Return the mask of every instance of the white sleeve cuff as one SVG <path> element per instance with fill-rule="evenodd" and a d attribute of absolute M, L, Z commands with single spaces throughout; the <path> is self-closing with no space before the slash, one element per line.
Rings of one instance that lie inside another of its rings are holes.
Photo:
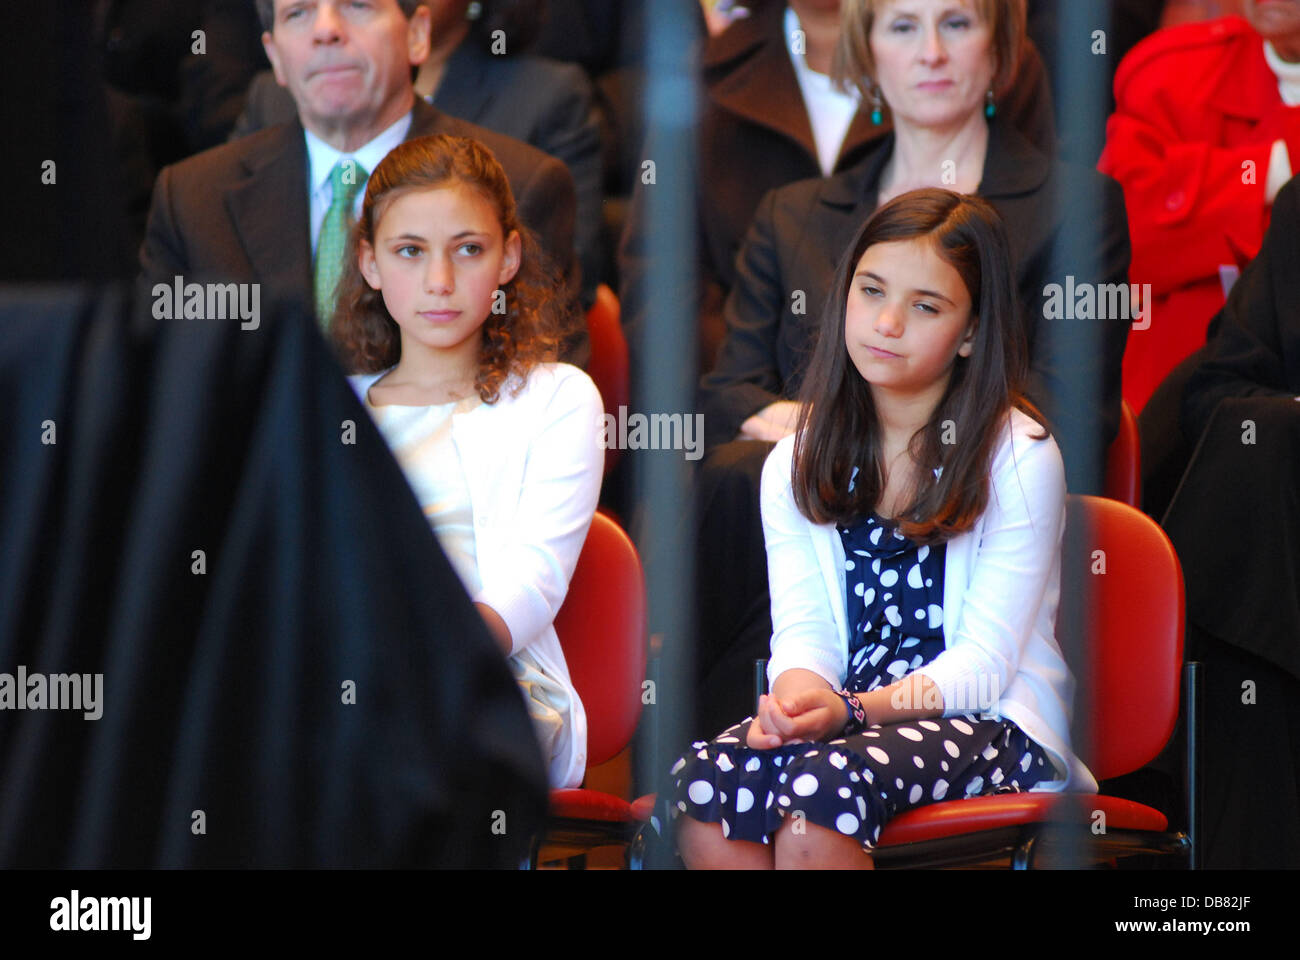
<path fill-rule="evenodd" d="M 838 664 L 833 657 L 819 655 L 815 649 L 804 649 L 788 653 L 779 650 L 772 655 L 767 664 L 767 675 L 769 690 L 774 686 L 777 678 L 783 673 L 793 669 L 803 669 L 814 673 L 821 677 L 835 689 L 843 686 L 845 678 L 838 673 Z"/>
<path fill-rule="evenodd" d="M 928 663 L 914 671 L 928 677 L 938 689 L 943 699 L 943 717 L 950 717 L 968 713 L 984 713 L 992 710 L 997 703 L 1010 678 L 1001 678 L 990 672 L 977 650 L 966 647 L 956 647 L 945 650 Z"/>

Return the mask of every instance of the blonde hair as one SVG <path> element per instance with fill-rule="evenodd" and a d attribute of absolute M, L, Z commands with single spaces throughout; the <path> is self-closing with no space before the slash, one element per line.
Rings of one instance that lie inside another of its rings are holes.
<path fill-rule="evenodd" d="M 876 15 L 887 0 L 841 0 L 841 34 L 835 53 L 832 74 L 835 83 L 843 90 L 857 87 L 865 103 L 871 96 L 877 80 L 876 64 L 870 46 L 870 36 Z M 997 65 L 993 82 L 994 98 L 999 98 L 1009 89 L 1018 69 L 1026 40 L 1026 0 L 974 0 L 974 8 L 980 18 L 991 25 L 993 38 L 992 46 Z"/>

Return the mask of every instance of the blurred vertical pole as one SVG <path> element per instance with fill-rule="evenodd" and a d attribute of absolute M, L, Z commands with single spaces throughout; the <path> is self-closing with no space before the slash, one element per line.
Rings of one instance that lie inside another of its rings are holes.
<path fill-rule="evenodd" d="M 1047 323 L 1040 318 L 1039 332 L 1068 338 L 1067 350 L 1052 353 L 1079 359 L 1061 371 L 1060 445 L 1067 453 L 1067 482 L 1071 493 L 1102 493 L 1103 454 L 1096 418 L 1087 413 L 1098 408 L 1104 343 L 1105 319 Z M 1091 132 L 1105 129 L 1109 54 L 1096 54 L 1098 39 L 1107 44 L 1111 28 L 1109 3 L 1060 2 L 1056 53 L 1061 89 L 1059 103 L 1068 104 L 1068 114 L 1057 118 L 1059 128 L 1088 134 L 1069 137 L 1072 142 L 1093 143 Z M 1093 532 L 1076 523 L 1065 526 L 1062 560 L 1062 588 L 1057 634 L 1067 661 L 1074 666 L 1077 682 L 1072 733 L 1074 753 L 1086 757 L 1091 754 L 1089 719 L 1098 705 L 1093 702 L 1093 680 L 1087 644 L 1093 622 L 1091 556 L 1096 541 Z M 1084 228 L 1063 232 L 1060 264 L 1077 278 L 1102 278 L 1102 242 L 1106 213 L 1100 192 L 1062 190 L 1053 198 L 1059 209 L 1069 213 L 1069 221 Z M 1060 839 L 1062 864 L 1072 867 L 1086 866 L 1081 834 L 1067 830 Z M 1097 159 L 1088 152 L 1074 161 L 1093 165 Z M 1063 187 L 1073 179 L 1067 176 L 1060 179 Z"/>
<path fill-rule="evenodd" d="M 695 201 L 698 56 L 703 39 L 699 0 L 657 0 L 644 6 L 646 149 L 638 172 L 645 197 L 648 267 L 644 289 L 647 300 L 639 341 L 633 344 L 635 402 L 640 413 L 689 415 L 694 409 L 697 339 L 695 253 Z M 694 500 L 686 451 L 648 451 L 636 456 L 635 488 L 639 503 L 636 537 L 646 569 L 650 629 L 660 646 L 655 694 L 638 753 L 640 782 L 663 794 L 668 767 L 686 745 L 688 717 L 693 716 Z"/>

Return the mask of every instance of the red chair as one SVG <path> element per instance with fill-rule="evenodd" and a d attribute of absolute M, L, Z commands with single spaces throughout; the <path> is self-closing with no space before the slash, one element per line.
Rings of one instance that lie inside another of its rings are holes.
<path fill-rule="evenodd" d="M 1194 869 L 1199 816 L 1197 746 L 1199 711 L 1195 662 L 1183 670 L 1184 591 L 1181 567 L 1171 543 L 1157 524 L 1134 507 L 1108 497 L 1070 496 L 1067 507 L 1067 525 L 1078 534 L 1090 571 L 1100 549 L 1106 561 L 1105 574 L 1092 576 L 1093 595 L 1086 619 L 1088 670 L 1072 663 L 1079 684 L 1075 702 L 1085 704 L 1084 683 L 1091 677 L 1095 710 L 1091 725 L 1091 750 L 1080 749 L 1082 758 L 1099 782 L 1140 769 L 1160 753 L 1174 730 L 1179 710 L 1179 678 L 1182 673 L 1187 698 L 1188 832 L 1168 832 L 1168 819 L 1162 812 L 1134 801 L 1097 794 L 1018 793 L 947 801 L 907 811 L 887 823 L 873 857 L 876 868 L 925 868 L 985 863 L 1008 856 L 1013 869 L 1030 869 L 1041 850 L 1059 845 L 1095 863 L 1138 854 L 1179 856 Z M 1092 832 L 1104 822 L 1104 834 Z"/>
<path fill-rule="evenodd" d="M 1092 576 L 1093 594 L 1085 622 L 1090 670 L 1073 670 L 1080 683 L 1075 702 L 1084 704 L 1083 685 L 1090 675 L 1094 692 L 1090 750 L 1080 755 L 1099 782 L 1126 774 L 1150 762 L 1164 747 L 1175 727 L 1179 709 L 1179 678 L 1182 671 L 1184 614 L 1183 577 L 1173 546 L 1157 524 L 1137 509 L 1107 498 L 1070 496 L 1066 524 L 1081 532 L 1080 545 L 1089 560 L 1081 569 L 1093 570 L 1099 550 L 1104 552 L 1105 573 Z M 1194 669 L 1188 669 L 1189 833 L 1169 833 L 1166 815 L 1143 804 L 1098 794 L 1019 793 L 946 801 L 905 812 L 889 822 L 883 831 L 874 861 L 881 868 L 946 866 L 983 862 L 1010 855 L 1012 869 L 1030 869 L 1040 849 L 1069 845 L 1088 862 L 1103 862 L 1138 853 L 1179 856 L 1194 868 L 1197 823 L 1195 750 L 1198 725 Z M 1093 832 L 1104 821 L 1103 833 Z"/>
<path fill-rule="evenodd" d="M 587 314 L 586 320 L 591 347 L 591 356 L 587 371 L 601 393 L 606 414 L 612 415 L 617 422 L 620 407 L 629 406 L 629 359 L 628 346 L 621 326 L 619 301 L 613 290 L 603 283 L 597 287 L 596 301 Z M 621 451 L 616 448 L 607 448 L 605 458 L 605 473 L 609 472 L 618 461 Z"/>
<path fill-rule="evenodd" d="M 565 600 L 555 622 L 570 674 L 587 713 L 587 768 L 603 764 L 624 750 L 632 739 L 639 720 L 647 658 L 645 589 L 641 564 L 634 545 L 617 523 L 599 512 L 594 517 Z M 584 851 L 604 846 L 633 844 L 629 849 L 630 865 L 639 869 L 642 843 L 634 843 L 638 828 L 648 821 L 655 797 L 647 796 L 633 802 L 596 790 L 580 788 L 552 790 L 545 835 L 534 838 L 526 868 L 535 868 L 542 843 Z"/>
<path fill-rule="evenodd" d="M 1136 417 L 1128 402 L 1124 400 L 1122 404 L 1119 431 L 1107 451 L 1104 488 L 1106 496 L 1140 509 L 1141 483 L 1140 441 Z"/>

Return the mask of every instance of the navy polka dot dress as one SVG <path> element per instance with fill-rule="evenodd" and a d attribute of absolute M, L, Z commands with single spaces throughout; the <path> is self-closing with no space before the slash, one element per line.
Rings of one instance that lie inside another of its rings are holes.
<path fill-rule="evenodd" d="M 1022 791 L 1058 775 L 1042 748 L 1008 719 L 985 719 L 969 714 L 871 727 L 860 733 L 822 743 L 799 743 L 766 750 L 749 749 L 744 742 L 752 716 L 731 727 L 709 742 L 698 742 L 673 765 L 672 816 L 688 815 L 703 822 L 719 823 L 727 838 L 769 843 L 784 816 L 801 811 L 806 821 L 856 838 L 867 851 L 874 847 L 886 822 L 897 813 L 929 803 L 998 792 Z M 930 661 L 945 649 L 942 602 L 945 547 L 918 546 L 902 536 L 892 524 L 873 514 L 854 528 L 838 528 L 845 548 L 847 613 L 850 630 L 847 687 L 853 693 L 890 685 Z"/>

